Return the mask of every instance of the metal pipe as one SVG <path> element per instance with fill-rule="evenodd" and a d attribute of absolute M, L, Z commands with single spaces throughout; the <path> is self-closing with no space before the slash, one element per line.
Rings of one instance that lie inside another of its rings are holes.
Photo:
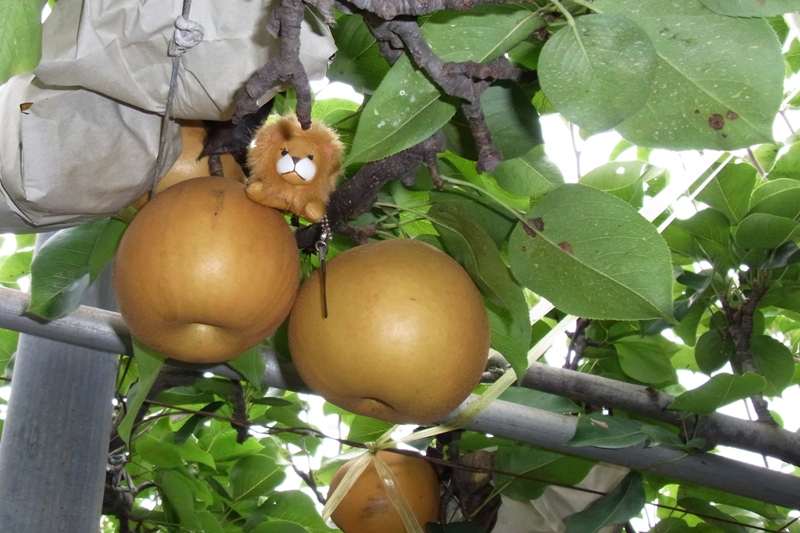
<path fill-rule="evenodd" d="M 538 446 L 565 454 L 583 457 L 627 467 L 642 472 L 652 472 L 678 480 L 688 482 L 792 509 L 800 509 L 800 477 L 786 474 L 708 453 L 694 455 L 661 446 L 648 448 L 637 446 L 620 449 L 601 448 L 589 446 L 577 447 L 568 444 L 576 429 L 577 417 L 562 415 L 500 400 L 496 400 L 467 425 L 468 429 Z M 445 420 L 451 419 L 478 397 L 474 395 Z"/>
<path fill-rule="evenodd" d="M 554 450 L 562 453 L 590 458 L 642 471 L 651 471 L 679 480 L 698 484 L 789 508 L 800 509 L 800 478 L 708 453 L 693 455 L 662 447 L 613 449 L 589 447 L 574 447 L 567 444 L 574 434 L 577 419 L 511 403 L 497 400 L 473 420 L 466 428 Z M 130 335 L 119 314 L 84 306 L 64 318 L 47 323 L 25 315 L 28 304 L 28 294 L 0 287 L 0 327 L 99 350 L 131 354 Z M 262 381 L 264 385 L 297 391 L 306 389 L 297 376 L 292 365 L 270 348 L 262 347 L 260 352 L 267 364 L 267 370 Z M 225 365 L 209 369 L 215 373 L 232 377 L 239 377 Z M 451 417 L 471 401 L 467 400 Z"/>
<path fill-rule="evenodd" d="M 7 414 L 0 444 L 0 522 L 3 530 L 24 533 L 43 532 L 84 533 L 99 532 L 108 457 L 108 442 L 112 421 L 114 392 L 119 358 L 117 350 L 105 351 L 93 350 L 24 333 L 19 340 Z M 93 286 L 83 300 L 95 305 L 112 306 L 114 302 L 110 273 L 106 271 Z M 43 235 L 36 242 L 42 243 Z"/>

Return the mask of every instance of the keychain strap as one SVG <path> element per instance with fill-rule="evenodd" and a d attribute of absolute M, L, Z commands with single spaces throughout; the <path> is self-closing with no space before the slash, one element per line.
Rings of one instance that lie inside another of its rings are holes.
<path fill-rule="evenodd" d="M 315 244 L 315 248 L 319 257 L 320 263 L 320 270 L 322 286 L 323 310 L 323 317 L 328 318 L 327 296 L 326 289 L 326 258 L 328 250 L 328 244 L 332 238 L 329 221 L 327 215 L 321 219 L 321 231 L 318 239 Z"/>

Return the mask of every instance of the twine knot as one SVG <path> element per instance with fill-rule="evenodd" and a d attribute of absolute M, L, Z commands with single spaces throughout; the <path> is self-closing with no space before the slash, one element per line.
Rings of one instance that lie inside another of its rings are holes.
<path fill-rule="evenodd" d="M 170 42 L 168 54 L 172 57 L 182 56 L 187 50 L 197 45 L 203 40 L 204 34 L 204 28 L 200 23 L 190 20 L 185 16 L 181 15 L 176 19 L 175 24 L 176 28 L 173 38 Z"/>

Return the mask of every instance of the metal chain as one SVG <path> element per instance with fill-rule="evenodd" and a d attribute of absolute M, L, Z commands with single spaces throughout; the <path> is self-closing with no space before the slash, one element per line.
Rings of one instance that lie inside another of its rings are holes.
<path fill-rule="evenodd" d="M 326 258 L 328 250 L 328 244 L 332 239 L 332 231 L 331 233 L 328 217 L 324 216 L 321 221 L 321 231 L 318 239 L 315 244 L 315 248 L 319 257 L 320 263 L 320 270 L 322 287 L 323 309 L 323 317 L 327 318 L 328 316 L 326 280 Z"/>

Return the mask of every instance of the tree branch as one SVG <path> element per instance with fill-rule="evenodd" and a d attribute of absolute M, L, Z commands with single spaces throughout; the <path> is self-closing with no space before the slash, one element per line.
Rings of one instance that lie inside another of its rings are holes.
<path fill-rule="evenodd" d="M 363 15 L 366 24 L 378 42 L 381 53 L 391 65 L 398 59 L 403 47 L 407 50 L 417 67 L 426 73 L 441 89 L 444 93 L 462 100 L 462 109 L 468 121 L 478 152 L 477 172 L 491 171 L 502 162 L 502 154 L 495 148 L 481 107 L 480 96 L 495 80 L 507 80 L 518 81 L 523 77 L 524 71 L 511 65 L 505 57 L 500 57 L 485 64 L 472 62 L 445 62 L 430 49 L 415 19 L 406 17 L 387 20 L 366 11 Z"/>
<path fill-rule="evenodd" d="M 737 308 L 733 307 L 723 298 L 723 309 L 728 321 L 728 331 L 734 341 L 735 349 L 735 363 L 742 372 L 751 372 L 760 374 L 752 355 L 751 348 L 751 341 L 753 333 L 753 316 L 759 301 L 767 291 L 767 285 L 753 284 L 750 297 L 745 300 L 741 307 Z M 769 405 L 763 394 L 759 393 L 750 398 L 759 421 L 777 427 L 778 425 L 769 411 Z"/>
<path fill-rule="evenodd" d="M 289 82 L 295 89 L 297 96 L 297 105 L 296 114 L 304 130 L 311 126 L 311 106 L 312 98 L 307 75 L 303 66 L 299 59 L 301 24 L 303 20 L 305 6 L 302 0 L 282 0 L 281 4 L 275 9 L 268 27 L 271 34 L 276 38 L 281 37 L 281 50 L 278 57 L 270 61 L 253 75 L 245 86 L 245 90 L 238 100 L 232 120 L 236 124 L 246 116 L 257 112 L 259 108 L 258 101 L 266 92 L 278 86 L 280 82 Z"/>
<path fill-rule="evenodd" d="M 349 226 L 348 222 L 371 209 L 376 200 L 378 191 L 389 181 L 398 180 L 408 184 L 413 184 L 415 171 L 420 165 L 429 163 L 436 153 L 444 150 L 445 143 L 444 134 L 440 131 L 428 139 L 408 149 L 381 160 L 365 164 L 354 177 L 335 190 L 331 195 L 327 213 L 332 232 L 343 234 L 359 242 L 363 242 L 374 234 L 374 228 L 370 226 L 364 227 Z M 295 234 L 299 249 L 313 252 L 315 243 L 319 237 L 320 228 L 318 224 L 300 229 Z"/>

